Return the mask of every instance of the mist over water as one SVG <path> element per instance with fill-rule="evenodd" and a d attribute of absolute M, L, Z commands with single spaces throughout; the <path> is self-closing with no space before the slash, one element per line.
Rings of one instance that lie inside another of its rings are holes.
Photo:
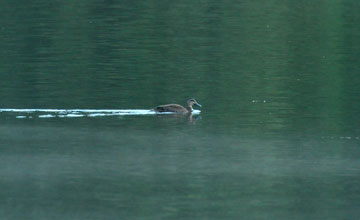
<path fill-rule="evenodd" d="M 160 2 L 156 1 L 86 2 L 57 2 L 41 1 L 20 3 L 6 0 L 0 3 L 0 11 L 4 18 L 0 22 L 0 95 L 0 219 L 358 219 L 360 215 L 360 160 L 360 84 L 359 77 L 360 25 L 357 17 L 360 5 L 355 1 L 341 2 L 305 2 L 285 1 L 280 5 L 274 1 L 260 3 L 252 1 L 231 2 L 209 1 Z M 189 98 L 195 98 L 202 106 L 191 115 L 157 114 L 149 109 L 162 104 L 176 103 L 184 106 Z"/>

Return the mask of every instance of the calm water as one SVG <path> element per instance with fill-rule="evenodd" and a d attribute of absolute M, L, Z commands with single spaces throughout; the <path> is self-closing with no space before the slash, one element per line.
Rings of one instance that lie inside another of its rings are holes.
<path fill-rule="evenodd" d="M 109 109 L 137 111 L 168 103 L 185 104 L 186 98 L 193 97 L 203 105 L 200 113 L 191 117 L 171 115 L 129 114 L 65 117 L 60 112 L 46 118 L 42 112 L 18 112 L 0 111 L 0 219 L 360 219 L 360 22 L 358 1 L 238 1 L 115 1 L 5 1 L 0 2 L 0 81 L 1 109 Z"/>

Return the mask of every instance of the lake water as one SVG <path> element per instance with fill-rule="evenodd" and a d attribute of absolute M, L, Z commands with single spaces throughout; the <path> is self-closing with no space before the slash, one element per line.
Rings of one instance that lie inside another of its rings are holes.
<path fill-rule="evenodd" d="M 2 18 L 0 22 L 0 219 L 254 219 L 360 219 L 360 31 L 359 2 L 354 0 L 344 1 L 221 1 L 209 0 L 172 2 L 168 1 L 15 1 L 5 0 L 0 3 Z M 155 114 L 149 110 L 157 105 L 171 103 L 184 104 L 189 97 L 194 97 L 203 107 L 193 115 Z"/>

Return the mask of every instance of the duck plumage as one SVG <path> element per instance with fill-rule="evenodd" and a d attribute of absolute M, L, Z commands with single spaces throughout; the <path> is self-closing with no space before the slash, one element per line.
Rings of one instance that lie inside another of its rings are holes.
<path fill-rule="evenodd" d="M 154 108 L 155 111 L 158 112 L 170 112 L 186 114 L 184 113 L 190 113 L 193 111 L 193 107 L 194 105 L 200 107 L 202 106 L 194 99 L 192 98 L 187 101 L 187 105 L 188 106 L 184 107 L 178 104 L 171 104 L 161 105 Z"/>

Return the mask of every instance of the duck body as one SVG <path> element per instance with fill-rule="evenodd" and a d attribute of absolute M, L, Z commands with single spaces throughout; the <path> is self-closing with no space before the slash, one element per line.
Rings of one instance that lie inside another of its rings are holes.
<path fill-rule="evenodd" d="M 158 112 L 170 112 L 183 114 L 192 113 L 193 109 L 192 106 L 195 105 L 200 107 L 202 106 L 198 103 L 197 103 L 195 99 L 189 99 L 187 102 L 187 106 L 186 108 L 178 104 L 171 104 L 161 105 L 154 108 L 155 111 Z"/>
<path fill-rule="evenodd" d="M 186 108 L 180 105 L 176 104 L 165 104 L 167 105 L 162 105 L 155 107 L 155 109 L 154 110 L 158 112 L 167 112 L 184 113 L 188 113 L 192 112 L 192 108 L 190 111 L 190 109 L 186 109 Z"/>

